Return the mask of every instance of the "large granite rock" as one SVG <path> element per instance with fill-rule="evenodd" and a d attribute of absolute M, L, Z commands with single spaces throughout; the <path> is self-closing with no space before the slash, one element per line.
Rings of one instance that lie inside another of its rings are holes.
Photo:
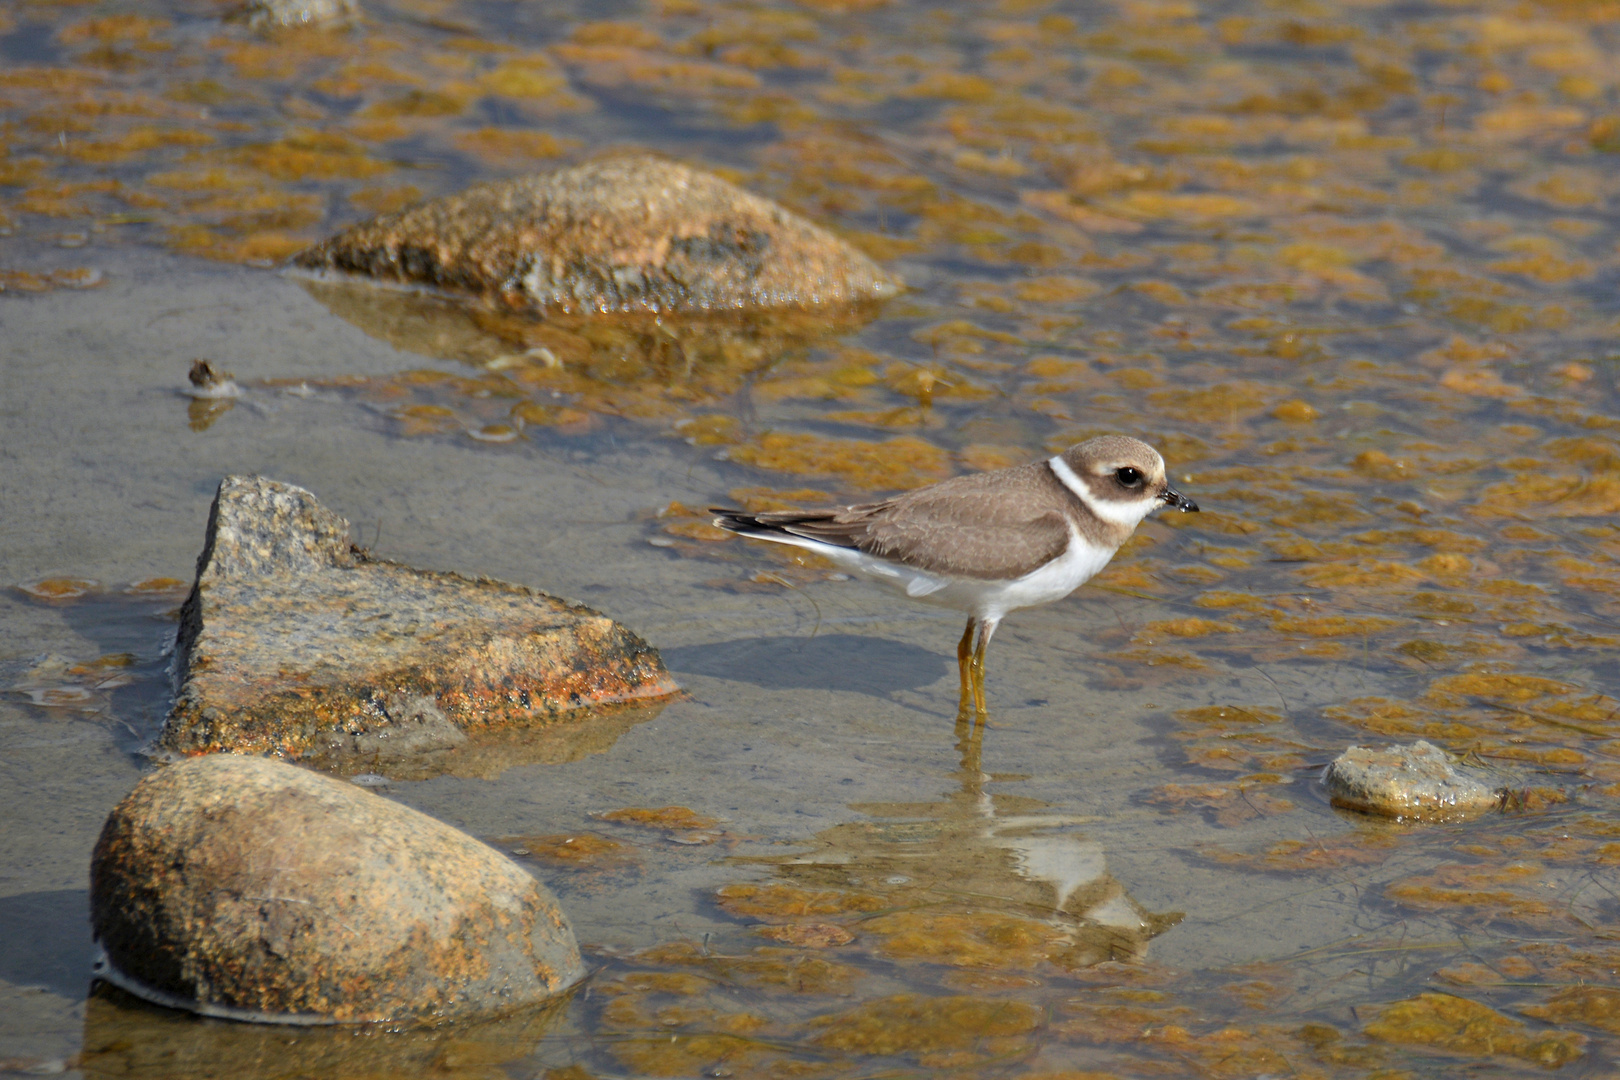
<path fill-rule="evenodd" d="M 1392 745 L 1382 750 L 1354 745 L 1329 764 L 1322 778 L 1334 805 L 1377 815 L 1405 820 L 1452 821 L 1474 817 L 1503 805 L 1504 783 L 1481 770 L 1456 765 L 1444 751 L 1421 739 L 1409 745 Z"/>
<path fill-rule="evenodd" d="M 776 204 L 698 170 L 643 154 L 601 159 L 556 172 L 485 184 L 359 224 L 297 255 L 293 264 L 308 270 L 333 271 L 483 297 L 511 307 L 563 312 L 706 312 L 847 304 L 895 296 L 899 282 L 844 242 Z"/>
<path fill-rule="evenodd" d="M 678 690 L 654 649 L 627 629 L 596 612 L 520 586 L 414 569 L 369 556 L 348 542 L 348 524 L 303 489 L 254 476 L 223 479 L 212 509 L 195 585 L 182 610 L 176 651 L 181 686 L 159 744 L 179 753 L 226 751 L 303 756 L 395 757 L 458 746 L 473 734 L 548 724 L 585 708 L 660 699 Z"/>
<path fill-rule="evenodd" d="M 268 758 L 214 755 L 166 767 L 142 780 L 110 814 L 95 848 L 91 870 L 92 926 L 105 957 L 99 974 L 108 981 L 159 1004 L 239 1019 L 294 1023 L 427 1022 L 504 1012 L 550 999 L 585 973 L 573 934 L 550 891 L 510 860 L 446 824 L 343 781 Z"/>

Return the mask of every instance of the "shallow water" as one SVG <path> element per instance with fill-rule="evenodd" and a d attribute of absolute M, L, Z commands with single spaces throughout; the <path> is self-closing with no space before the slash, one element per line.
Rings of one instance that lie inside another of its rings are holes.
<path fill-rule="evenodd" d="M 1617 691 L 1620 313 L 1620 10 L 1611 3 L 875 3 L 369 4 L 364 27 L 266 38 L 191 2 L 0 3 L 0 284 L 0 684 L 0 1070 L 104 1075 L 1249 1076 L 1612 1074 L 1620 1019 Z M 100 821 L 142 773 L 167 704 L 166 649 L 216 483 L 236 471 L 307 485 L 382 556 L 535 585 L 617 616 L 657 645 L 691 696 L 560 763 L 389 784 L 380 790 L 517 853 L 560 892 L 596 972 L 555 1014 L 430 1035 L 278 1033 L 192 1020 L 90 990 L 85 869 Z M 433 304 L 320 290 L 266 268 L 331 229 L 403 202 L 630 143 L 719 170 L 839 231 L 907 279 L 910 293 L 860 317 L 671 324 L 467 321 Z M 716 502 L 841 500 L 1037 457 L 1101 430 L 1149 438 L 1205 513 L 1157 519 L 1077 596 L 1009 618 L 990 653 L 991 724 L 979 739 L 954 728 L 956 616 L 905 603 L 807 560 L 713 535 L 698 510 Z M 1318 768 L 1348 743 L 1421 737 L 1513 773 L 1516 808 L 1471 824 L 1408 828 L 1337 813 L 1318 794 Z M 194 357 L 234 373 L 246 396 L 225 408 L 179 395 Z"/>

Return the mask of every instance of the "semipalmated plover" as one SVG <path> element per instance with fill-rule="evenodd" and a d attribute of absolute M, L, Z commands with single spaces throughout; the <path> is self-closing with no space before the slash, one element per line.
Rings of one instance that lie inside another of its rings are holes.
<path fill-rule="evenodd" d="M 968 621 L 958 648 L 962 711 L 986 712 L 983 680 L 985 650 L 1001 619 L 1012 609 L 1050 603 L 1068 595 L 1102 569 L 1145 516 L 1163 504 L 1197 512 L 1197 505 L 1168 486 L 1163 459 L 1150 445 L 1126 436 L 1101 436 L 1076 445 L 1044 461 L 948 479 L 880 502 L 825 509 L 755 513 L 712 507 L 717 526 L 742 535 L 812 550 L 851 570 L 904 591 L 909 597 L 967 612 Z"/>

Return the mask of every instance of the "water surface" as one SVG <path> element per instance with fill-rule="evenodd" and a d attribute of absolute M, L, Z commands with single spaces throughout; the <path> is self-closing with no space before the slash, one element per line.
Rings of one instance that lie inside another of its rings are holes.
<path fill-rule="evenodd" d="M 361 27 L 261 37 L 208 0 L 56 3 L 0 2 L 0 366 L 0 683 L 0 1070 L 96 1075 L 753 1076 L 1307 1076 L 1611 1074 L 1620 1019 L 1616 918 L 1620 440 L 1619 10 L 1611 3 L 1164 2 L 487 4 L 458 0 L 371 3 Z M 690 695 L 575 761 L 390 784 L 383 792 L 513 851 L 557 888 L 597 973 L 554 1013 L 435 1035 L 268 1035 L 89 994 L 88 853 L 107 810 L 137 781 L 167 705 L 166 651 L 219 477 L 251 471 L 309 487 L 381 556 L 536 585 L 611 613 L 656 643 Z M 862 317 L 645 325 L 462 319 L 442 307 L 311 290 L 273 268 L 298 248 L 371 212 L 631 144 L 714 169 L 833 228 L 908 280 L 909 293 Z M 720 538 L 700 508 L 848 500 L 1041 456 L 1103 430 L 1148 438 L 1204 513 L 1151 521 L 1096 581 L 1065 602 L 1010 617 L 990 654 L 991 725 L 976 735 L 954 725 L 956 616 L 901 602 L 796 554 Z M 1472 824 L 1409 828 L 1338 814 L 1318 794 L 1318 768 L 1348 743 L 1422 738 L 1513 773 L 1519 808 Z M 225 409 L 179 396 L 197 357 L 234 372 L 246 397 Z"/>

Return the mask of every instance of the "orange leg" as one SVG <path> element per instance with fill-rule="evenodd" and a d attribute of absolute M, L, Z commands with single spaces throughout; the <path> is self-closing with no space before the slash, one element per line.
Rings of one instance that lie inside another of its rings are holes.
<path fill-rule="evenodd" d="M 999 623 L 999 619 L 978 619 L 977 624 L 977 637 L 971 662 L 971 686 L 974 710 L 977 717 L 984 720 L 987 716 L 987 704 L 984 683 L 985 656 L 988 644 Z"/>
<path fill-rule="evenodd" d="M 957 653 L 960 681 L 959 716 L 966 716 L 973 701 L 972 660 L 972 651 L 977 621 L 974 617 L 970 617 L 958 646 Z"/>

